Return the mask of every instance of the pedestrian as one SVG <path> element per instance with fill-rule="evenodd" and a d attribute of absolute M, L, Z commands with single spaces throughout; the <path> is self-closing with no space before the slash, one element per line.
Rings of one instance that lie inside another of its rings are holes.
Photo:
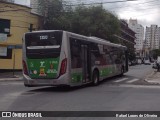
<path fill-rule="evenodd" d="M 160 69 L 160 65 L 157 61 L 157 70 L 159 73 Z"/>

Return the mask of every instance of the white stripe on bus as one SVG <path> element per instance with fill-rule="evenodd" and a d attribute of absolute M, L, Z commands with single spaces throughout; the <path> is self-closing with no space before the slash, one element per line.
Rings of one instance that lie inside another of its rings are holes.
<path fill-rule="evenodd" d="M 27 49 L 40 49 L 53 48 L 60 48 L 60 45 L 54 45 L 52 46 L 28 46 Z"/>

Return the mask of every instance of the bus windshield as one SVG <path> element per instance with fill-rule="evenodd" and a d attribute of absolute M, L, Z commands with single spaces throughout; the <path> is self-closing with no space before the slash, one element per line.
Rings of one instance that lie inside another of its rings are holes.
<path fill-rule="evenodd" d="M 43 58 L 52 58 L 59 57 L 61 48 L 62 38 L 62 32 L 60 31 L 57 31 L 53 32 L 43 32 L 31 33 L 27 33 L 25 37 L 26 51 L 27 54 L 26 54 L 28 58 L 38 58 L 36 59 Z"/>

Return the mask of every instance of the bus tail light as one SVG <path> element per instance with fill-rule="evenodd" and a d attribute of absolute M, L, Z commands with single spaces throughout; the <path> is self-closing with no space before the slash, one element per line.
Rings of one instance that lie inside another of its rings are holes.
<path fill-rule="evenodd" d="M 26 63 L 23 59 L 23 73 L 26 75 L 28 75 L 28 72 Z"/>
<path fill-rule="evenodd" d="M 60 75 L 62 75 L 66 73 L 67 65 L 67 58 L 66 58 L 62 60 L 60 71 Z"/>

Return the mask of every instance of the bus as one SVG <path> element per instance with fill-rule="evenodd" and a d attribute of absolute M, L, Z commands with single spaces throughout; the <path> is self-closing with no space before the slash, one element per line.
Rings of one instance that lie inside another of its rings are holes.
<path fill-rule="evenodd" d="M 57 30 L 44 30 L 42 31 L 38 31 L 25 33 L 23 37 L 23 57 L 22 61 L 23 65 L 23 70 L 24 84 L 26 87 L 43 86 L 64 86 L 62 85 L 69 86 L 78 86 L 90 83 L 94 85 L 98 85 L 100 81 L 101 81 L 107 78 L 115 76 L 120 75 L 128 71 L 128 59 L 127 48 L 121 45 L 112 43 L 108 41 L 99 38 L 93 37 L 89 37 L 73 33 L 67 31 Z"/>

